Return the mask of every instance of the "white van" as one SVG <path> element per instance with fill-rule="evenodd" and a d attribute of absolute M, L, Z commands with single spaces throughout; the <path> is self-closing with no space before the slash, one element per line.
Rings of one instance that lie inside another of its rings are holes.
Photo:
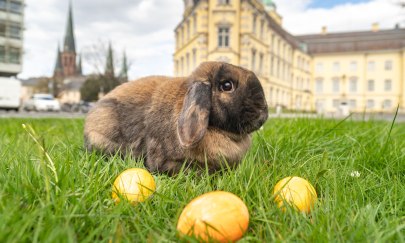
<path fill-rule="evenodd" d="M 21 103 L 21 95 L 22 85 L 20 80 L 13 78 L 4 77 L 0 77 L 0 109 L 14 110 L 18 111 L 20 107 Z"/>

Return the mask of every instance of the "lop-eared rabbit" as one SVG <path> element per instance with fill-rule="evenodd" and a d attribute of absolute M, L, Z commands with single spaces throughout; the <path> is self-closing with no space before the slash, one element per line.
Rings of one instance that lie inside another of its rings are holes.
<path fill-rule="evenodd" d="M 89 113 L 86 119 L 84 131 L 85 139 L 85 145 L 88 151 L 95 150 L 108 154 L 113 154 L 118 152 L 122 154 L 129 153 L 135 158 L 143 157 L 147 168 L 152 172 L 178 173 L 185 162 L 202 166 L 208 165 L 209 171 L 214 171 L 224 166 L 224 162 L 231 166 L 237 165 L 246 153 L 251 143 L 251 133 L 260 128 L 268 118 L 268 108 L 260 82 L 253 72 L 233 65 L 219 62 L 206 62 L 199 65 L 189 77 L 176 77 L 152 76 L 125 83 L 117 87 L 101 99 Z"/>

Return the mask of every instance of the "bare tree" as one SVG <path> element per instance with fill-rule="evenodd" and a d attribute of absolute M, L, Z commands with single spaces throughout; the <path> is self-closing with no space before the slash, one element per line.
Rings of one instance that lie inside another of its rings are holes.
<path fill-rule="evenodd" d="M 83 47 L 81 51 L 82 56 L 83 60 L 86 64 L 91 66 L 92 70 L 90 71 L 94 74 L 101 75 L 105 75 L 105 70 L 107 59 L 108 47 L 109 43 L 100 39 L 88 46 Z M 120 74 L 124 60 L 122 55 L 117 55 L 117 53 L 114 49 L 113 45 L 113 65 L 115 68 L 115 72 L 118 76 Z M 129 70 L 132 64 L 131 60 L 126 59 L 127 69 Z"/>
<path fill-rule="evenodd" d="M 102 41 L 103 40 L 99 40 L 96 42 L 91 44 L 91 45 L 83 47 L 81 52 L 85 63 L 91 66 L 92 70 L 91 72 L 98 75 L 103 75 L 105 67 L 107 50 L 108 50 L 108 44 Z M 116 60 L 114 60 L 115 64 Z"/>

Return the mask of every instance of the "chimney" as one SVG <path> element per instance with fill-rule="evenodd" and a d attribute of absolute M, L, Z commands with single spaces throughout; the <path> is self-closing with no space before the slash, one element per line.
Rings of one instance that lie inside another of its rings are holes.
<path fill-rule="evenodd" d="M 322 35 L 326 35 L 327 33 L 327 26 L 322 26 L 321 33 Z"/>
<path fill-rule="evenodd" d="M 373 23 L 372 26 L 372 32 L 378 32 L 379 30 L 379 23 Z"/>

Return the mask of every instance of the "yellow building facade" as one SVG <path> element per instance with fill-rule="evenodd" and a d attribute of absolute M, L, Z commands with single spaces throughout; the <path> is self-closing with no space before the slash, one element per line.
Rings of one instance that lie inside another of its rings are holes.
<path fill-rule="evenodd" d="M 307 44 L 308 49 L 312 56 L 312 64 L 313 94 L 316 110 L 320 112 L 344 113 L 353 112 L 393 112 L 400 105 L 401 112 L 405 111 L 404 88 L 405 78 L 404 73 L 405 67 L 404 63 L 405 57 L 405 29 L 379 30 L 375 24 L 370 31 L 364 31 L 344 33 L 325 33 L 318 35 L 297 36 Z"/>
<path fill-rule="evenodd" d="M 404 106 L 404 48 L 397 50 L 370 52 L 370 50 L 324 52 L 318 50 L 319 44 L 315 41 L 331 35 L 324 34 L 307 36 L 293 36 L 282 28 L 282 18 L 277 14 L 275 4 L 270 0 L 184 0 L 185 8 L 183 19 L 175 29 L 176 45 L 174 56 L 174 72 L 176 76 L 187 76 L 203 61 L 221 61 L 244 67 L 255 72 L 262 84 L 269 107 L 281 106 L 292 110 L 343 113 L 347 110 L 355 112 L 364 111 L 365 107 L 369 111 L 389 111 L 400 101 Z M 372 73 L 365 69 L 371 61 L 375 62 L 375 69 Z M 391 69 L 379 71 L 383 67 L 387 61 L 391 61 Z M 367 85 L 373 86 L 372 81 L 368 84 L 365 80 L 374 80 L 374 91 L 369 91 Z M 326 37 L 326 44 L 331 41 Z"/>

